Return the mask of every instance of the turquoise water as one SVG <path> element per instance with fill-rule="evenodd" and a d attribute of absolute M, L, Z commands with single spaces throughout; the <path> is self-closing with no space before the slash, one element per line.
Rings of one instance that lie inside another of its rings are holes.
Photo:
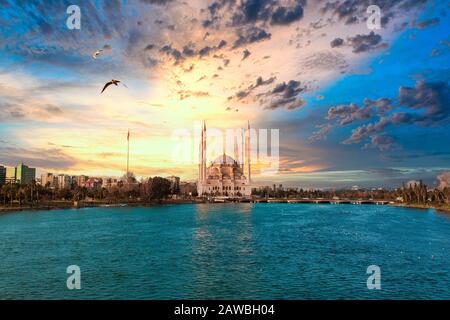
<path fill-rule="evenodd" d="M 450 216 L 435 211 L 364 205 L 270 204 L 202 204 L 198 205 L 172 205 L 144 208 L 90 208 L 86 209 L 37 212 L 25 212 L 0 215 L 0 299 L 266 299 L 450 299 Z M 81 269 L 81 290 L 68 290 L 66 267 L 77 264 Z M 381 290 L 368 290 L 366 269 L 370 265 L 378 265 L 381 269 Z"/>

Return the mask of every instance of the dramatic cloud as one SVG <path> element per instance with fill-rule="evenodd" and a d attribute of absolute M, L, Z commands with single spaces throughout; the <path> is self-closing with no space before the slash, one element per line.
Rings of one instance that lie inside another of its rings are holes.
<path fill-rule="evenodd" d="M 450 119 L 450 87 L 448 83 L 444 82 L 439 82 L 427 83 L 423 81 L 417 82 L 415 87 L 401 87 L 399 91 L 399 105 L 413 109 L 422 111 L 422 113 L 414 113 L 409 116 L 402 117 L 405 122 L 411 122 L 423 126 L 433 125 L 443 121 L 448 122 Z"/>
<path fill-rule="evenodd" d="M 387 98 L 381 98 L 377 100 L 365 99 L 362 108 L 354 103 L 329 108 L 327 118 L 329 120 L 336 120 L 338 125 L 343 126 L 348 125 L 357 120 L 369 120 L 378 115 L 379 117 L 378 121 L 360 126 L 352 130 L 351 136 L 342 143 L 347 144 L 353 144 L 370 137 L 372 145 L 379 146 L 381 150 L 386 150 L 393 145 L 393 138 L 383 133 L 389 126 L 408 125 L 414 125 L 427 127 L 450 123 L 450 86 L 444 82 L 435 82 L 427 83 L 422 81 L 418 81 L 415 87 L 400 87 L 396 106 L 392 106 L 392 100 Z"/>
<path fill-rule="evenodd" d="M 61 148 L 39 148 L 27 149 L 18 147 L 0 146 L 0 163 L 12 166 L 17 165 L 18 159 L 23 162 L 42 168 L 57 169 L 69 169 L 77 163 L 76 159 L 68 155 Z"/>
<path fill-rule="evenodd" d="M 371 142 L 365 145 L 364 148 L 369 148 L 376 147 L 380 149 L 381 151 L 385 151 L 389 150 L 393 147 L 394 143 L 394 138 L 388 135 L 375 135 L 371 137 Z"/>
<path fill-rule="evenodd" d="M 303 8 L 307 2 L 303 0 L 300 0 L 293 2 L 289 5 L 282 4 L 276 1 L 268 0 L 242 0 L 239 6 L 236 7 L 236 10 L 232 17 L 232 21 L 233 25 L 241 25 L 259 22 L 269 22 L 275 25 L 285 25 L 300 20 L 303 16 Z"/>
<path fill-rule="evenodd" d="M 284 107 L 289 110 L 296 109 L 304 105 L 305 101 L 300 98 L 296 97 L 307 88 L 303 87 L 300 81 L 291 80 L 288 82 L 280 83 L 270 92 L 265 95 L 269 97 L 269 102 L 265 108 L 273 110 L 279 108 Z M 260 102 L 261 104 L 265 104 L 266 100 L 262 99 Z"/>
<path fill-rule="evenodd" d="M 327 119 L 330 120 L 337 119 L 339 125 L 347 125 L 357 120 L 367 120 L 371 118 L 375 115 L 382 115 L 391 110 L 392 108 L 390 99 L 382 98 L 374 101 L 369 99 L 364 99 L 364 105 L 360 108 L 357 103 L 352 103 L 348 105 L 342 105 L 335 107 L 331 107 L 328 111 Z"/>
<path fill-rule="evenodd" d="M 258 77 L 255 83 L 250 85 L 249 87 L 244 90 L 242 90 L 238 92 L 233 96 L 229 97 L 228 100 L 233 100 L 231 99 L 240 100 L 250 95 L 254 90 L 260 87 L 272 84 L 275 81 L 276 77 L 271 77 L 265 80 L 260 76 L 261 77 Z"/>
<path fill-rule="evenodd" d="M 348 40 L 350 44 L 353 48 L 353 52 L 355 53 L 359 53 L 373 50 L 381 47 L 380 43 L 381 45 L 382 38 L 380 35 L 376 34 L 373 31 L 366 35 L 362 34 L 360 34 L 349 38 Z"/>
<path fill-rule="evenodd" d="M 248 58 L 251 54 L 252 53 L 248 50 L 246 48 L 243 52 L 243 55 L 242 60 L 244 60 Z"/>
<path fill-rule="evenodd" d="M 53 152 L 77 172 L 88 174 L 122 174 L 127 127 L 133 131 L 133 166 L 145 176 L 153 170 L 182 173 L 183 178 L 195 178 L 195 166 L 172 167 L 169 160 L 172 151 L 171 134 L 176 128 L 191 127 L 192 122 L 205 119 L 217 126 L 241 126 L 243 119 L 249 119 L 256 127 L 283 128 L 283 140 L 292 144 L 290 174 L 331 167 L 368 165 L 364 156 L 399 146 L 407 148 L 400 126 L 422 126 L 421 134 L 438 131 L 447 123 L 448 97 L 445 84 L 437 85 L 448 73 L 444 66 L 448 48 L 446 36 L 428 37 L 444 27 L 443 5 L 434 4 L 422 12 L 417 10 L 425 1 L 420 0 L 376 1 L 382 11 L 382 28 L 371 34 L 366 28 L 367 8 L 373 1 L 340 0 L 302 1 L 247 0 L 169 1 L 161 0 L 82 2 L 82 30 L 68 30 L 65 25 L 67 1 L 39 1 L 34 3 L 23 1 L 2 1 L 0 21 L 0 131 L 1 139 L 47 155 L 50 145 L 65 152 Z M 388 43 L 393 47 L 407 39 L 409 31 L 418 34 L 414 44 L 418 53 L 425 42 L 422 38 L 433 39 L 432 47 L 427 47 L 427 72 L 422 72 L 419 54 L 411 56 L 409 47 L 383 52 L 372 52 Z M 378 90 L 386 92 L 411 78 L 428 79 L 425 83 L 403 87 L 397 98 L 370 100 Z M 335 142 L 347 139 L 347 143 L 361 143 L 366 149 L 359 165 L 347 152 L 356 148 Z M 40 157 L 18 153 L 29 165 L 45 168 L 57 166 Z M 121 79 L 128 87 L 115 87 L 100 96 L 103 85 L 112 77 Z M 294 162 L 300 153 L 313 153 L 307 164 Z M 428 59 L 432 48 L 438 49 L 441 55 Z M 302 149 L 299 141 L 312 146 L 318 150 Z M 97 49 L 104 49 L 98 59 L 91 59 Z M 393 58 L 402 66 L 390 69 Z M 414 73 L 398 76 L 399 70 L 409 70 Z M 88 162 L 101 156 L 101 163 Z M 395 156 L 404 156 L 397 147 Z M 415 140 L 417 131 L 407 139 Z M 432 146 L 438 152 L 445 148 Z M 380 78 L 385 72 L 390 78 Z"/>
<path fill-rule="evenodd" d="M 238 39 L 234 42 L 233 47 L 234 48 L 240 47 L 249 44 L 261 41 L 270 39 L 271 38 L 271 34 L 266 32 L 265 30 L 255 27 L 251 27 L 249 28 L 245 28 L 238 31 Z"/>
<path fill-rule="evenodd" d="M 332 41 L 331 41 L 330 45 L 332 48 L 337 47 L 339 47 L 343 45 L 344 44 L 344 40 L 341 38 L 336 38 Z"/>
<path fill-rule="evenodd" d="M 302 18 L 303 16 L 303 8 L 302 4 L 299 4 L 293 8 L 289 8 L 281 6 L 276 9 L 272 15 L 271 23 L 275 25 L 284 25 L 289 24 Z"/>
<path fill-rule="evenodd" d="M 334 0 L 326 2 L 322 9 L 322 13 L 330 13 L 346 24 L 352 24 L 366 20 L 367 15 L 366 11 L 369 6 L 375 4 L 381 9 L 382 15 L 382 25 L 384 26 L 393 18 L 401 12 L 401 10 L 410 10 L 421 6 L 428 0 L 399 0 L 395 1 L 387 0 L 382 0 L 375 3 L 371 0 Z"/>

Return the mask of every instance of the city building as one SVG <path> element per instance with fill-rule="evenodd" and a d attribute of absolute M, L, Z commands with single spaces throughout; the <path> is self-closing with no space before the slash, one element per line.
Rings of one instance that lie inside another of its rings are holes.
<path fill-rule="evenodd" d="M 17 183 L 23 185 L 25 185 L 34 180 L 35 180 L 36 176 L 36 169 L 34 168 L 30 168 L 22 163 L 15 167 L 10 167 L 6 168 L 6 175 L 5 182 L 8 183 Z"/>
<path fill-rule="evenodd" d="M 63 174 L 59 174 L 61 175 L 58 175 L 58 188 L 61 189 L 71 189 L 72 185 L 72 180 L 71 176 Z"/>
<path fill-rule="evenodd" d="M 41 175 L 41 185 L 45 187 L 56 188 L 57 188 L 58 184 L 58 176 L 57 176 L 52 173 L 46 173 Z"/>
<path fill-rule="evenodd" d="M 4 166 L 0 166 L 0 185 L 4 185 L 6 182 L 6 168 Z"/>
<path fill-rule="evenodd" d="M 117 187 L 123 185 L 123 182 L 118 178 L 113 178 L 107 177 L 109 178 L 104 178 L 102 181 L 102 188 L 106 188 Z"/>
<path fill-rule="evenodd" d="M 6 177 L 5 182 L 8 183 L 16 183 L 16 168 L 14 167 L 7 167 L 6 170 Z"/>
<path fill-rule="evenodd" d="M 223 154 L 214 159 L 207 167 L 206 151 L 207 149 L 206 123 L 204 123 L 201 134 L 199 162 L 198 182 L 197 187 L 199 196 L 237 197 L 250 197 L 252 189 L 251 182 L 250 144 L 250 123 L 246 131 L 245 148 L 245 157 L 242 155 L 240 164 L 238 161 L 239 154 L 235 138 L 234 151 L 235 149 L 235 159 L 226 154 L 226 148 L 224 142 Z"/>
<path fill-rule="evenodd" d="M 88 176 L 83 175 L 76 177 L 76 182 L 79 187 L 86 187 L 86 184 L 89 178 Z"/>
<path fill-rule="evenodd" d="M 89 189 L 97 189 L 101 188 L 103 183 L 103 179 L 99 178 L 98 178 L 90 177 L 92 178 L 88 178 L 83 184 L 82 187 L 85 187 Z"/>
<path fill-rule="evenodd" d="M 16 182 L 22 185 L 25 185 L 34 180 L 35 180 L 36 176 L 36 168 L 32 168 L 27 166 L 22 163 L 16 167 Z"/>

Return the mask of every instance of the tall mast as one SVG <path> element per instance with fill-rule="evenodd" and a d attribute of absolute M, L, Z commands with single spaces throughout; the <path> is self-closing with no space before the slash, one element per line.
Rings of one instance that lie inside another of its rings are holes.
<path fill-rule="evenodd" d="M 127 140 L 127 166 L 126 173 L 127 181 L 128 183 L 129 173 L 129 153 L 130 137 L 130 129 L 128 129 Z"/>
<path fill-rule="evenodd" d="M 203 131 L 203 146 L 202 165 L 202 181 L 205 182 L 206 180 L 206 163 L 207 159 L 206 152 L 207 144 L 206 127 L 206 123 L 204 120 Z"/>
<path fill-rule="evenodd" d="M 247 137 L 246 138 L 247 159 L 248 180 L 249 183 L 251 183 L 251 158 L 250 139 L 250 124 L 248 120 Z"/>

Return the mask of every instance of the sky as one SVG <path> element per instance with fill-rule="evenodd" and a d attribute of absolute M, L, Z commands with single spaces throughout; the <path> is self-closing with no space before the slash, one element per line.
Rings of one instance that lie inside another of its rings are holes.
<path fill-rule="evenodd" d="M 276 171 L 266 172 L 254 161 L 253 181 L 257 184 L 282 183 L 286 185 L 313 188 L 343 188 L 358 185 L 364 187 L 394 187 L 410 180 L 423 180 L 430 185 L 437 184 L 437 176 L 450 170 L 450 1 L 434 0 L 315 0 L 248 0 L 180 1 L 176 0 L 40 1 L 2 0 L 0 14 L 0 164 L 12 166 L 22 162 L 44 172 L 83 174 L 98 176 L 122 176 L 126 169 L 127 133 L 130 129 L 130 167 L 137 177 L 178 175 L 184 180 L 194 180 L 197 174 L 198 158 L 198 131 L 204 119 L 209 130 L 239 129 L 246 126 L 248 120 L 258 134 L 265 131 L 279 133 L 279 165 Z M 374 3 L 380 8 L 380 29 L 369 29 L 367 8 Z M 80 29 L 68 29 L 67 20 L 73 14 L 66 9 L 71 5 L 78 5 L 81 13 Z M 112 79 L 119 79 L 126 85 L 110 86 L 101 94 L 102 87 Z M 209 148 L 208 161 L 221 154 L 221 149 Z M 91 56 L 98 50 L 102 50 L 96 59 Z"/>

